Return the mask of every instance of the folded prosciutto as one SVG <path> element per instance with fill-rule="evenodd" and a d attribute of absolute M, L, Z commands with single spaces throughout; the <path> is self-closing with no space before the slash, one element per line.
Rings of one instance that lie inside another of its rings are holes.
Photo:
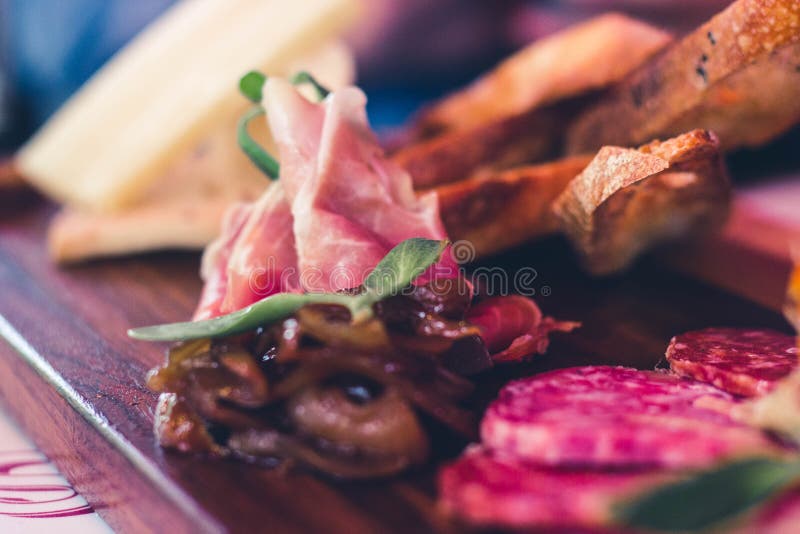
<path fill-rule="evenodd" d="M 220 237 L 207 249 L 202 275 L 207 284 L 194 318 L 207 318 L 237 310 L 277 292 L 332 292 L 358 287 L 366 275 L 393 246 L 408 238 L 417 237 L 444 239 L 446 235 L 440 217 L 435 192 L 416 196 L 409 174 L 388 160 L 369 127 L 365 112 L 366 97 L 358 88 L 349 87 L 331 94 L 320 104 L 310 102 L 283 79 L 270 79 L 264 87 L 265 103 L 271 132 L 278 145 L 281 169 L 279 182 L 272 185 L 254 205 L 248 208 L 234 207 Z M 435 267 L 437 276 L 452 278 L 458 269 L 448 253 Z"/>
<path fill-rule="evenodd" d="M 193 320 L 203 320 L 224 314 L 223 306 L 228 290 L 228 275 L 227 268 L 234 245 L 242 231 L 252 212 L 252 206 L 244 203 L 238 203 L 229 207 L 222 222 L 222 231 L 220 236 L 205 249 L 201 265 L 201 276 L 205 283 Z"/>

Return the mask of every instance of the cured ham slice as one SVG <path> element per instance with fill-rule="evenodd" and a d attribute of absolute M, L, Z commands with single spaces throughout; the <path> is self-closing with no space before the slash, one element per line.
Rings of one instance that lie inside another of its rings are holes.
<path fill-rule="evenodd" d="M 568 332 L 580 326 L 577 322 L 558 321 L 550 317 L 544 317 L 534 301 L 523 296 L 514 295 L 489 298 L 472 307 L 468 312 L 466 319 L 480 328 L 482 338 L 494 362 L 518 362 L 537 354 L 544 354 L 549 344 L 549 334 L 555 331 Z"/>
<path fill-rule="evenodd" d="M 365 277 L 393 246 L 412 236 L 443 240 L 447 237 L 439 215 L 436 193 L 414 194 L 410 175 L 386 159 L 368 124 L 365 111 L 366 98 L 358 88 L 350 87 L 332 93 L 320 104 L 313 103 L 303 97 L 286 81 L 270 78 L 264 89 L 267 114 L 273 138 L 278 146 L 281 169 L 279 182 L 270 186 L 260 199 L 251 206 L 235 206 L 228 215 L 221 236 L 209 246 L 204 257 L 202 273 L 206 285 L 194 319 L 206 319 L 240 309 L 276 292 L 340 291 L 359 286 Z M 420 280 L 428 280 L 432 276 L 451 278 L 458 275 L 457 265 L 448 253 Z"/>
<path fill-rule="evenodd" d="M 228 281 L 227 268 L 234 245 L 250 215 L 252 211 L 252 205 L 244 203 L 238 203 L 231 206 L 223 218 L 221 235 L 208 246 L 203 255 L 201 267 L 201 276 L 205 283 L 193 320 L 205 320 L 223 314 L 222 306 L 228 289 Z"/>
<path fill-rule="evenodd" d="M 250 216 L 244 225 L 234 245 L 226 270 L 227 280 L 227 291 L 221 310 L 226 313 L 240 309 L 274 293 L 295 291 L 299 289 L 294 236 L 292 232 L 292 217 L 281 183 L 271 186 L 254 205 Z"/>
<path fill-rule="evenodd" d="M 291 214 L 280 184 L 274 184 L 253 204 L 237 204 L 230 209 L 223 223 L 222 234 L 205 250 L 201 270 L 205 284 L 202 295 L 193 319 L 202 320 L 228 313 L 247 306 L 267 296 L 282 291 L 296 291 L 299 287 L 296 265 L 297 265 Z"/>
<path fill-rule="evenodd" d="M 365 111 L 366 97 L 358 88 L 350 87 L 332 93 L 319 106 L 308 102 L 288 83 L 279 79 L 269 79 L 264 91 L 272 134 L 278 145 L 281 164 L 281 177 L 291 206 L 301 283 L 305 291 L 337 291 L 359 286 L 366 275 L 393 246 L 413 236 L 445 240 L 446 234 L 440 218 L 435 192 L 416 196 L 410 175 L 387 159 L 369 127 Z M 436 275 L 455 276 L 455 265 L 446 253 Z"/>

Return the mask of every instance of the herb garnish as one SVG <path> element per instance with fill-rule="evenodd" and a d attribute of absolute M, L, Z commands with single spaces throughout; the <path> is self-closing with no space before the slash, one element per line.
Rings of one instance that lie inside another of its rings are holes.
<path fill-rule="evenodd" d="M 310 84 L 316 91 L 318 99 L 322 100 L 327 97 L 330 92 L 327 88 L 320 84 L 311 74 L 306 71 L 301 71 L 292 76 L 291 83 L 294 85 Z"/>
<path fill-rule="evenodd" d="M 248 132 L 249 123 L 255 118 L 265 115 L 266 111 L 261 103 L 263 99 L 263 87 L 268 77 L 262 72 L 254 70 L 244 75 L 239 82 L 239 90 L 246 98 L 255 104 L 239 121 L 237 127 L 237 140 L 240 147 L 252 162 L 273 181 L 279 178 L 279 165 L 276 159 L 265 150 L 258 143 Z M 294 85 L 310 84 L 315 90 L 319 99 L 323 99 L 331 92 L 318 82 L 312 75 L 305 71 L 300 71 L 292 77 L 291 82 Z"/>
<path fill-rule="evenodd" d="M 250 71 L 241 78 L 239 82 L 239 89 L 242 94 L 252 102 L 256 104 L 260 104 L 263 98 L 263 87 L 267 78 L 265 74 L 259 71 L 253 70 Z"/>
<path fill-rule="evenodd" d="M 279 293 L 265 298 L 245 308 L 223 316 L 201 321 L 173 323 L 132 329 L 127 332 L 131 338 L 149 341 L 180 341 L 228 336 L 243 333 L 284 319 L 305 305 L 314 304 L 334 304 L 348 308 L 354 323 L 371 318 L 373 304 L 398 293 L 438 260 L 448 242 L 419 238 L 411 238 L 402 242 L 389 251 L 364 280 L 362 291 L 357 294 L 335 293 Z"/>
<path fill-rule="evenodd" d="M 620 523 L 636 528 L 657 531 L 693 531 L 705 529 L 730 519 L 764 502 L 800 479 L 800 461 L 788 461 L 765 458 L 749 458 L 725 464 L 714 469 L 696 474 L 691 478 L 663 486 L 620 506 L 616 512 L 616 518 Z"/>
<path fill-rule="evenodd" d="M 240 118 L 237 128 L 237 140 L 240 147 L 254 165 L 271 179 L 274 180 L 278 179 L 280 167 L 276 159 L 260 146 L 250 135 L 248 131 L 249 123 L 256 118 L 265 115 L 265 110 L 261 105 L 253 107 L 249 110 Z"/>

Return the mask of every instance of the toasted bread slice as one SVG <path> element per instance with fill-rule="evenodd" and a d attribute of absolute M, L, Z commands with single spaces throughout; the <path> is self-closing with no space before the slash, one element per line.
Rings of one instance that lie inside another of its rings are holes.
<path fill-rule="evenodd" d="M 418 142 L 405 147 L 393 155 L 393 160 L 405 168 L 411 175 L 416 189 L 424 189 L 460 181 L 482 170 L 507 168 L 527 162 L 538 161 L 555 155 L 560 149 L 562 138 L 560 134 L 565 116 L 574 113 L 579 107 L 579 101 L 569 101 L 491 122 L 464 130 L 455 130 L 434 138 Z"/>
<path fill-rule="evenodd" d="M 201 249 L 218 235 L 223 215 L 229 205 L 235 202 L 255 200 L 269 184 L 267 178 L 252 172 L 250 163 L 233 144 L 228 141 L 229 134 L 221 129 L 186 157 L 176 162 L 164 176 L 148 190 L 141 202 L 122 210 L 113 212 L 95 211 L 66 207 L 50 222 L 48 241 L 51 257 L 60 262 L 73 262 L 100 256 L 113 256 L 167 248 L 184 249 Z M 236 177 L 226 181 L 225 176 Z"/>
<path fill-rule="evenodd" d="M 553 208 L 563 230 L 572 241 L 590 272 L 599 275 L 612 273 L 625 268 L 643 251 L 657 242 L 720 226 L 727 216 L 730 200 L 730 187 L 717 139 L 713 133 L 696 130 L 662 142 L 655 141 L 636 150 L 610 146 L 602 148 L 584 171 L 570 183 L 555 203 Z"/>
<path fill-rule="evenodd" d="M 696 128 L 709 129 L 717 134 L 724 150 L 731 150 L 738 147 L 762 145 L 783 133 L 800 121 L 800 43 L 776 51 L 765 58 L 737 72 L 710 88 L 699 106 L 676 121 L 668 130 L 670 135 Z"/>
<path fill-rule="evenodd" d="M 691 128 L 711 129 L 718 134 L 725 149 L 762 143 L 781 133 L 800 119 L 800 73 L 797 68 L 798 46 L 800 42 L 800 3 L 796 0 L 737 0 L 726 9 L 634 72 L 578 118 L 570 128 L 568 136 L 568 152 L 583 153 L 609 144 L 631 146 Z"/>
<path fill-rule="evenodd" d="M 660 30 L 621 15 L 611 14 L 601 16 L 543 39 L 520 51 L 466 89 L 446 98 L 422 114 L 411 142 L 396 153 L 393 158 L 411 173 L 416 187 L 422 189 L 462 180 L 483 168 L 502 169 L 521 164 L 541 161 L 561 153 L 566 120 L 583 109 L 593 92 L 620 80 L 670 41 L 669 35 Z"/>
<path fill-rule="evenodd" d="M 59 263 L 71 263 L 102 257 L 120 256 L 165 249 L 200 250 L 219 233 L 219 221 L 229 205 L 221 202 L 214 206 L 208 204 L 162 207 L 155 204 L 120 212 L 105 212 L 89 213 L 66 208 L 59 212 L 52 221 L 48 234 L 48 246 L 51 257 Z"/>
<path fill-rule="evenodd" d="M 671 40 L 670 35 L 644 23 L 616 13 L 608 13 L 576 25 L 536 42 L 517 52 L 464 89 L 450 95 L 421 113 L 417 126 L 422 138 L 445 131 L 470 128 L 507 117 L 522 114 L 541 105 L 603 87 L 623 77 Z"/>
<path fill-rule="evenodd" d="M 439 196 L 440 212 L 449 236 L 456 241 L 465 240 L 476 257 L 483 257 L 558 231 L 558 222 L 551 210 L 551 205 L 567 186 L 591 161 L 591 156 L 576 156 L 550 163 L 520 167 L 498 172 L 482 172 L 469 179 L 441 186 L 435 189 Z"/>

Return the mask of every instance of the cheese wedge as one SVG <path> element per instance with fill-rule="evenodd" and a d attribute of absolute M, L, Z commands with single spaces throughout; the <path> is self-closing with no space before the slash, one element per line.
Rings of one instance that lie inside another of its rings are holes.
<path fill-rule="evenodd" d="M 166 170 L 174 158 L 192 148 L 210 131 L 238 116 L 244 104 L 235 84 L 241 75 L 252 68 L 258 68 L 269 74 L 281 71 L 295 58 L 318 47 L 343 28 L 358 13 L 358 0 L 305 0 L 293 3 L 282 0 L 184 0 L 165 13 L 112 59 L 26 144 L 18 155 L 19 170 L 32 184 L 59 202 L 93 210 L 114 210 L 135 202 Z"/>

